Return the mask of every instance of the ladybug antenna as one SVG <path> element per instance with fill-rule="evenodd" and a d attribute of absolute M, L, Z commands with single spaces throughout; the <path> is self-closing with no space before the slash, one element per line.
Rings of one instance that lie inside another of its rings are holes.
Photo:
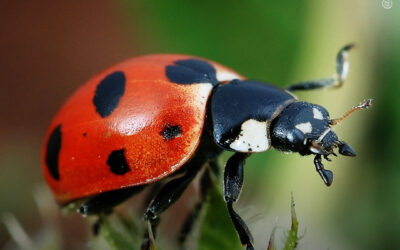
<path fill-rule="evenodd" d="M 333 119 L 329 121 L 330 125 L 333 126 L 337 125 L 339 123 L 351 114 L 356 111 L 362 109 L 368 108 L 373 105 L 372 104 L 373 99 L 366 99 L 358 105 L 353 107 L 341 117 L 336 119 Z"/>

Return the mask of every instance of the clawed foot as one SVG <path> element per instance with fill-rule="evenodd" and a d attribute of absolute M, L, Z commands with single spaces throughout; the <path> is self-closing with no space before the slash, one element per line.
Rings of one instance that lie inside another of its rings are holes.
<path fill-rule="evenodd" d="M 324 166 L 322 163 L 322 159 L 320 154 L 316 155 L 314 159 L 314 163 L 316 168 L 316 170 L 319 174 L 326 185 L 329 186 L 332 184 L 333 180 L 333 172 L 329 170 L 325 169 L 324 170 Z M 324 158 L 330 161 L 330 159 L 324 156 Z"/>

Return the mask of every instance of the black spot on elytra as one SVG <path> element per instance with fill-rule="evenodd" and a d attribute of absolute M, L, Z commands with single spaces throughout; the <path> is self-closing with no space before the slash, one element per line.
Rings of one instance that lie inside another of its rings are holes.
<path fill-rule="evenodd" d="M 46 164 L 48 168 L 50 174 L 55 180 L 59 180 L 60 179 L 59 170 L 59 154 L 61 147 L 62 140 L 61 125 L 58 125 L 52 132 L 47 143 L 46 154 Z"/>
<path fill-rule="evenodd" d="M 84 138 L 85 137 L 87 136 L 87 132 L 85 132 L 82 134 Z"/>
<path fill-rule="evenodd" d="M 129 171 L 130 171 L 130 169 L 126 160 L 124 153 L 125 153 L 125 149 L 122 149 L 118 150 L 112 151 L 108 157 L 107 163 L 110 168 L 111 172 L 117 175 L 123 175 Z"/>
<path fill-rule="evenodd" d="M 197 59 L 185 59 L 187 60 L 182 60 L 174 61 L 175 65 L 168 65 L 166 68 L 166 75 L 170 81 L 175 83 L 182 84 L 207 83 L 211 83 L 213 85 L 217 85 L 218 81 L 216 77 L 216 71 L 214 67 L 209 63 L 205 61 Z"/>
<path fill-rule="evenodd" d="M 124 73 L 120 71 L 112 73 L 105 77 L 97 86 L 93 100 L 96 110 L 103 118 L 110 115 L 118 105 L 120 99 L 123 95 L 125 91 L 125 85 L 126 79 Z"/>
<path fill-rule="evenodd" d="M 169 125 L 165 127 L 164 128 L 160 134 L 162 135 L 165 141 L 167 141 L 180 136 L 182 133 L 182 131 L 181 126 L 177 125 Z"/>

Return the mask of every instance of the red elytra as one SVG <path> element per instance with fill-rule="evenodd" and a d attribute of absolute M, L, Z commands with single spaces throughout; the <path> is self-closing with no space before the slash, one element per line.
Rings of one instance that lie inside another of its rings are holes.
<path fill-rule="evenodd" d="M 213 87 L 210 83 L 198 84 L 178 84 L 170 82 L 166 75 L 166 67 L 179 60 L 194 58 L 183 55 L 151 55 L 136 58 L 123 62 L 108 69 L 92 78 L 74 93 L 60 110 L 53 120 L 47 133 L 42 153 L 44 175 L 56 198 L 60 204 L 65 204 L 74 200 L 112 190 L 154 182 L 171 174 L 191 158 L 198 145 L 204 124 L 207 101 Z M 110 114 L 103 117 L 97 112 L 93 101 L 98 84 L 114 72 L 123 72 L 125 79 L 124 93 L 119 99 L 117 105 Z M 111 171 L 107 162 L 111 153 L 118 150 L 124 154 L 129 170 L 122 174 L 116 174 Z M 59 149 L 53 157 L 52 161 L 56 165 L 57 178 L 51 173 L 48 158 L 49 140 L 57 129 L 59 133 Z M 229 69 L 212 61 L 201 59 L 214 67 L 219 80 L 244 79 L 240 75 Z M 163 138 L 163 132 L 167 127 L 179 126 L 179 135 L 170 139 Z"/>

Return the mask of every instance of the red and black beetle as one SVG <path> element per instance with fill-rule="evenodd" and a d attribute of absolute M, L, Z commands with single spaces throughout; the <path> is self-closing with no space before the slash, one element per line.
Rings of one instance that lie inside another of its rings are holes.
<path fill-rule="evenodd" d="M 253 249 L 252 237 L 245 223 L 233 209 L 233 203 L 237 201 L 243 182 L 243 166 L 245 159 L 253 153 L 266 151 L 271 147 L 284 151 L 297 152 L 303 155 L 315 154 L 314 161 L 316 168 L 326 185 L 331 185 L 333 178 L 332 172 L 325 169 L 321 162 L 323 157 L 329 161 L 328 155 L 335 155 L 334 148 L 338 147 L 340 155 L 355 156 L 354 150 L 333 132 L 332 126 L 355 110 L 369 106 L 371 102 L 368 100 L 350 110 L 343 118 L 331 120 L 326 109 L 318 105 L 300 101 L 290 92 L 296 90 L 307 90 L 342 85 L 348 72 L 347 54 L 353 45 L 347 45 L 339 51 L 337 58 L 337 74 L 334 78 L 299 83 L 283 89 L 267 84 L 246 79 L 239 74 L 212 61 L 185 55 L 152 55 L 135 58 L 121 63 L 106 70 L 89 80 L 65 103 L 52 122 L 45 140 L 43 152 L 43 169 L 45 177 L 58 202 L 63 205 L 86 198 L 79 210 L 83 215 L 96 214 L 109 211 L 116 205 L 142 190 L 146 185 L 157 182 L 178 171 L 182 174 L 163 185 L 155 195 L 146 209 L 145 218 L 153 225 L 159 215 L 177 200 L 205 163 L 215 167 L 215 159 L 224 150 L 235 152 L 227 162 L 224 174 L 224 194 L 229 214 L 242 242 L 249 249 Z"/>

